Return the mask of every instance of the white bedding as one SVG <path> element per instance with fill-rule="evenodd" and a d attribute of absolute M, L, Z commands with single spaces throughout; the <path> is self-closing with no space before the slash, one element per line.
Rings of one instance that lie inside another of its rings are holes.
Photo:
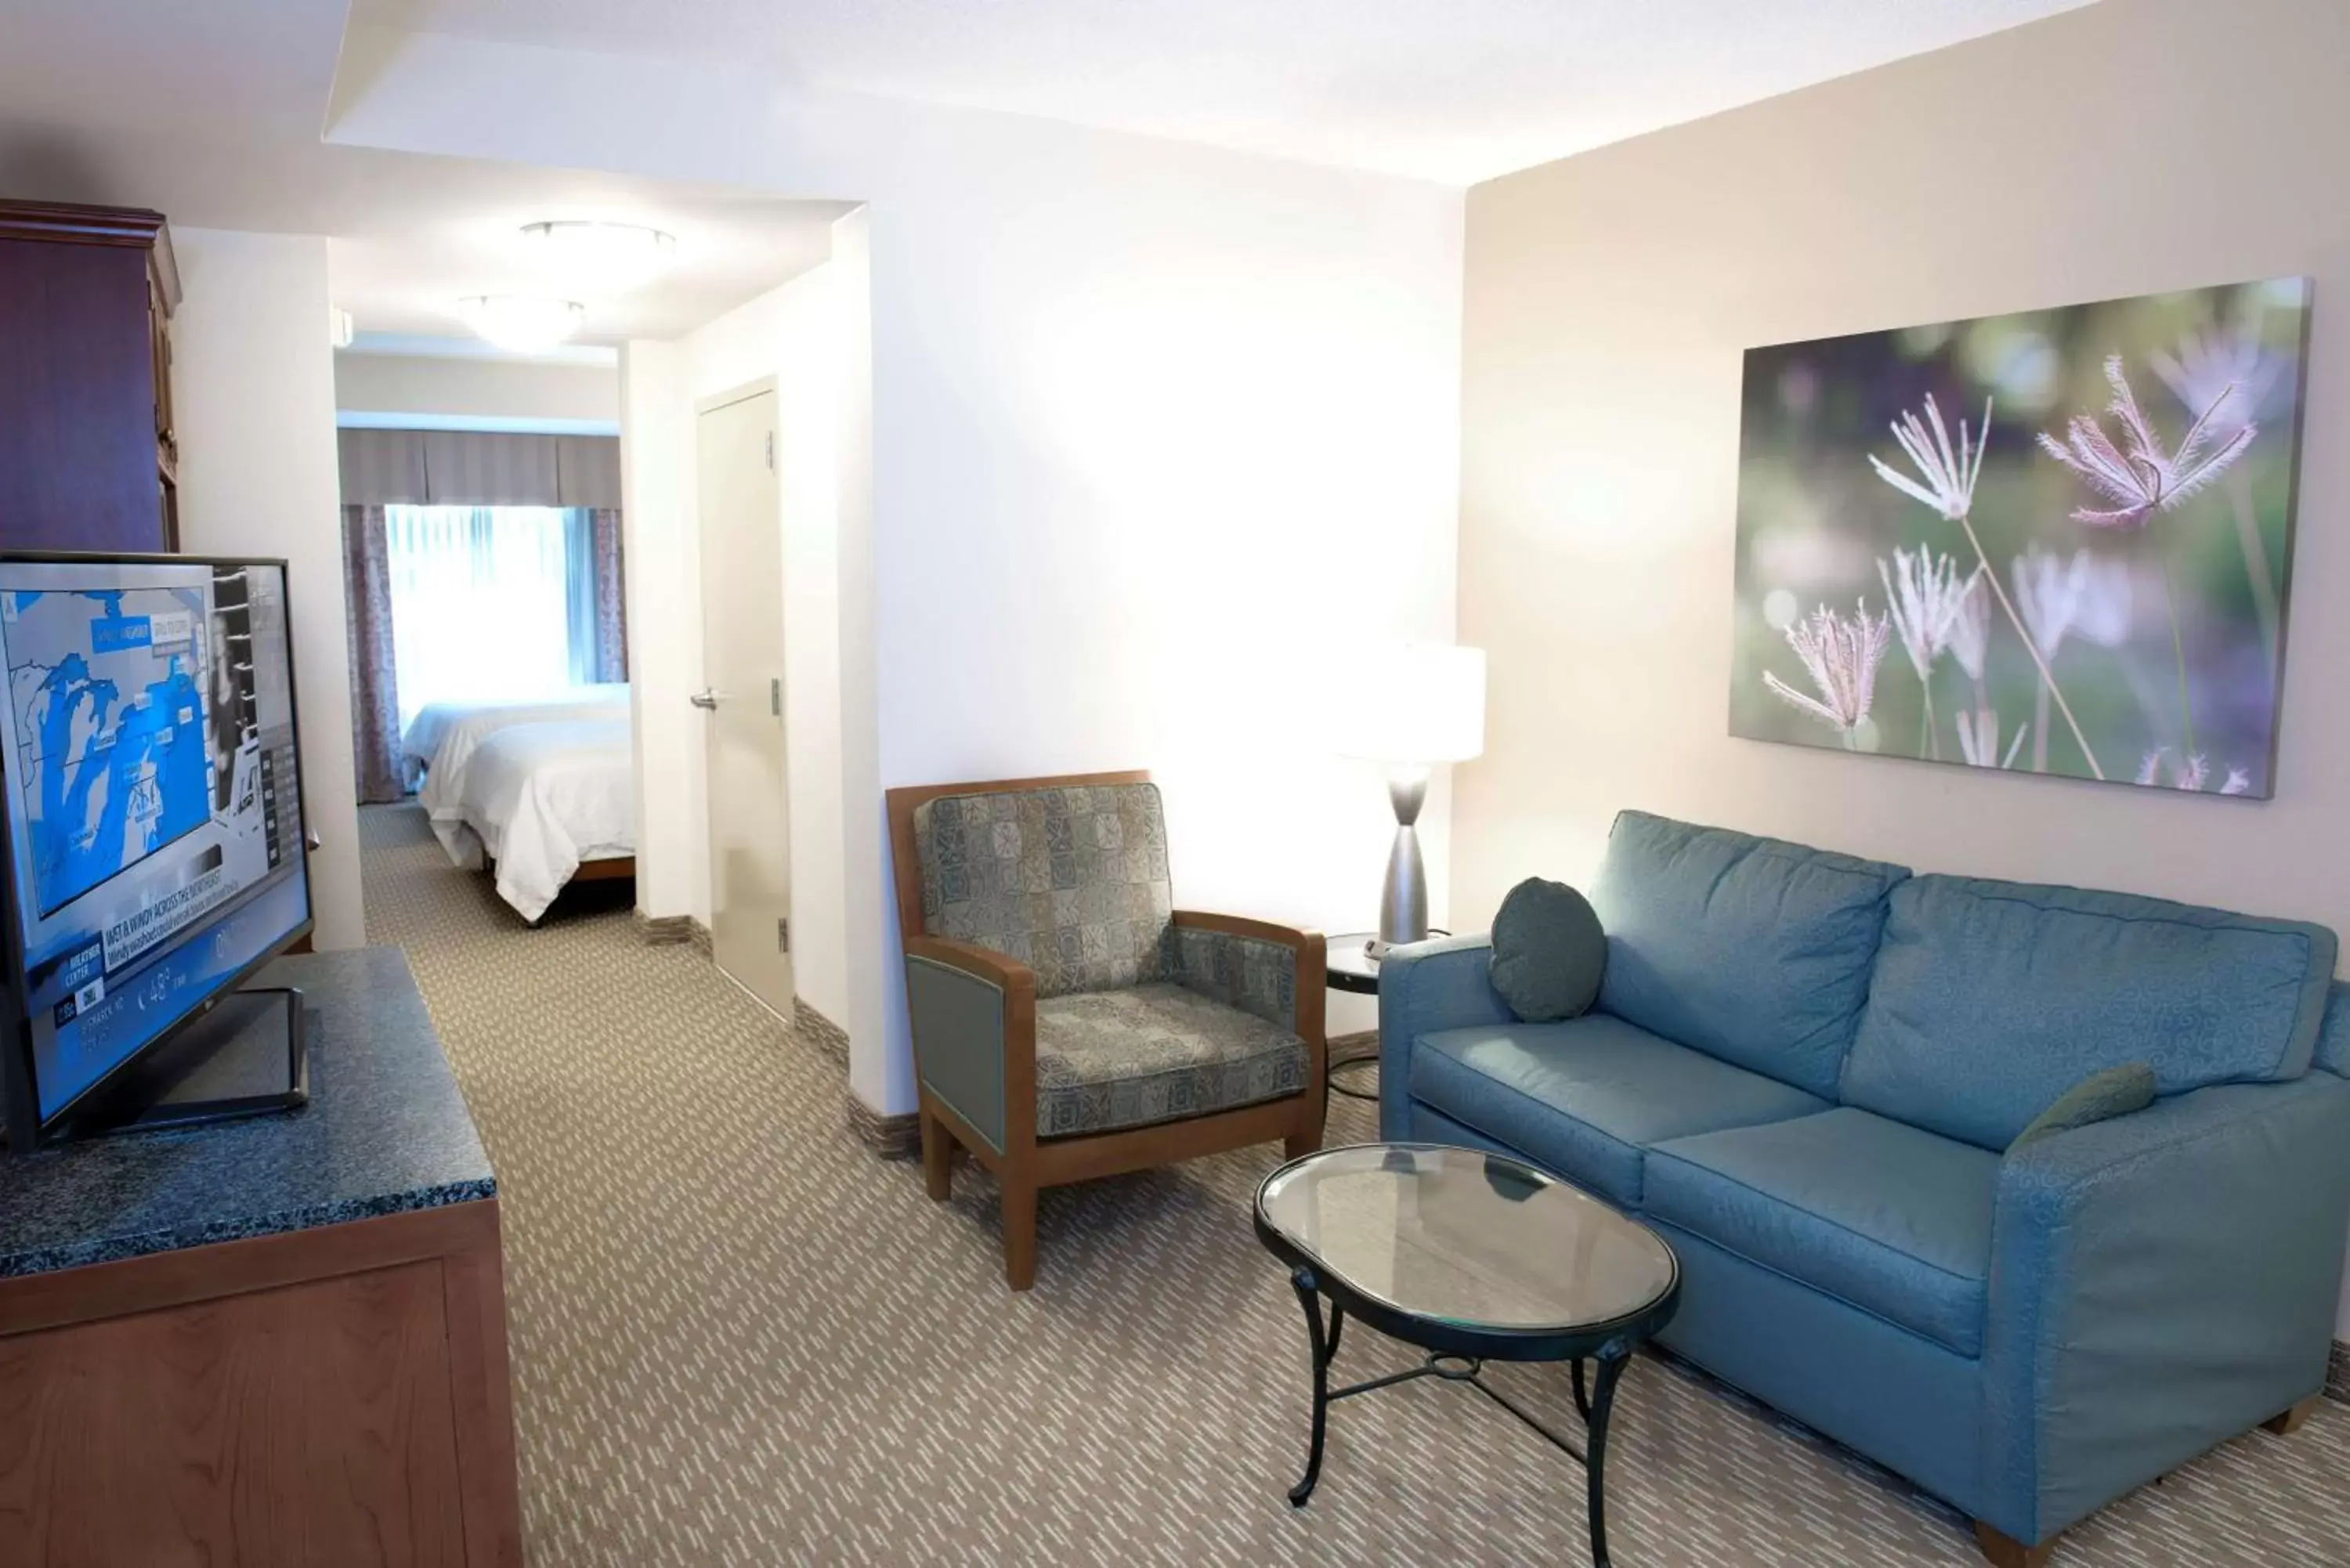
<path fill-rule="evenodd" d="M 425 705 L 403 735 L 402 751 L 409 764 L 422 764 L 427 772 L 417 794 L 443 846 L 457 865 L 475 864 L 455 828 L 463 821 L 460 810 L 468 766 L 476 750 L 489 736 L 513 725 L 555 722 L 629 720 L 629 687 L 624 683 L 584 687 L 542 699 L 452 701 Z"/>
<path fill-rule="evenodd" d="M 537 711 L 551 704 L 592 703 L 618 703 L 625 708 L 629 689 L 626 683 L 587 685 L 540 697 L 525 698 L 510 696 L 431 702 L 421 708 L 401 736 L 404 758 L 421 768 L 431 765 L 441 741 L 451 724 L 472 714 L 492 714 L 501 710 Z"/>
<path fill-rule="evenodd" d="M 536 921 L 582 862 L 634 854 L 631 747 L 628 722 L 604 720 L 523 723 L 507 726 L 486 737 L 472 753 L 458 809 L 461 828 L 495 860 L 496 891 L 527 920 Z"/>

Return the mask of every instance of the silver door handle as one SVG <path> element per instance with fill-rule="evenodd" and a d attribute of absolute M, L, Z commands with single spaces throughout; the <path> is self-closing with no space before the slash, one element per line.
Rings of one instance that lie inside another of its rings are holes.
<path fill-rule="evenodd" d="M 720 696 L 714 690 L 706 688 L 702 691 L 691 695 L 689 700 L 692 705 L 704 710 L 715 710 L 719 704 Z"/>

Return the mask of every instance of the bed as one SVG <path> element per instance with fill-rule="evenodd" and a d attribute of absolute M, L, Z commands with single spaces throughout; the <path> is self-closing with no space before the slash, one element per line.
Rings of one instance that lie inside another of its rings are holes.
<path fill-rule="evenodd" d="M 479 846 L 463 829 L 460 806 L 472 758 L 487 738 L 506 728 L 523 724 L 561 722 L 627 722 L 629 715 L 629 686 L 622 684 L 584 686 L 541 698 L 434 702 L 422 707 L 402 735 L 404 764 L 424 775 L 416 794 L 436 835 L 455 865 L 468 868 L 479 866 Z"/>
<path fill-rule="evenodd" d="M 624 720 L 593 719 L 511 723 L 486 736 L 471 753 L 456 809 L 456 829 L 472 842 L 475 860 L 491 871 L 498 895 L 527 920 L 536 922 L 568 881 L 633 874 L 633 769 L 629 722 Z"/>

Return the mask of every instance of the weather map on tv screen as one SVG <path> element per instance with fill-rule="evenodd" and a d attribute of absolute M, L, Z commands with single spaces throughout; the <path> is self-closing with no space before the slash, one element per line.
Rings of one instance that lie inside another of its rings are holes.
<path fill-rule="evenodd" d="M 18 786 L 24 795 L 39 914 L 47 915 L 209 820 L 212 791 L 200 679 L 206 607 L 196 590 L 21 591 L 1 600 L 11 700 L 17 709 Z"/>

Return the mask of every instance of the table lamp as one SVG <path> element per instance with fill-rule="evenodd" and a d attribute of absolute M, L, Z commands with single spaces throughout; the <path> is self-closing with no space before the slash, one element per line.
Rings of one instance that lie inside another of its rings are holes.
<path fill-rule="evenodd" d="M 1476 758 L 1482 751 L 1485 659 L 1482 649 L 1448 645 L 1414 644 L 1397 647 L 1371 662 L 1365 703 L 1348 722 L 1350 754 L 1387 764 L 1390 799 L 1399 824 L 1386 874 L 1377 939 L 1367 946 L 1374 958 L 1393 945 L 1424 940 L 1428 935 L 1428 904 L 1424 868 L 1416 830 L 1433 765 Z"/>

